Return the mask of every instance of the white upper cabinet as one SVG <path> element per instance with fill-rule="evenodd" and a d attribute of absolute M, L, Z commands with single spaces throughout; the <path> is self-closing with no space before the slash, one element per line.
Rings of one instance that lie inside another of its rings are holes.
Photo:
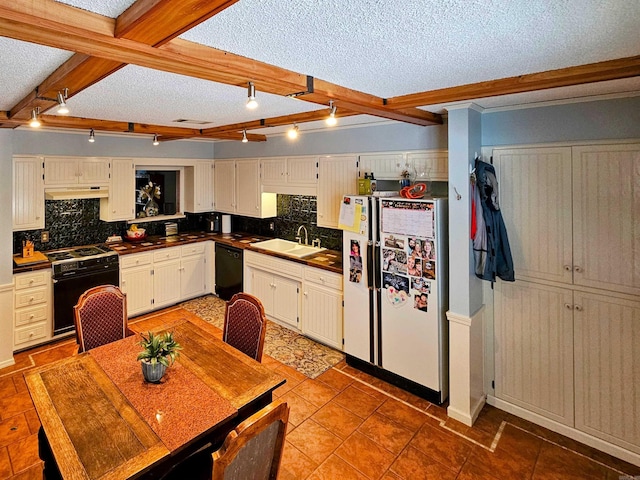
<path fill-rule="evenodd" d="M 640 295 L 640 144 L 620 144 L 579 147 L 573 147 L 573 211 L 574 215 L 573 268 L 574 284 L 631 294 Z"/>
<path fill-rule="evenodd" d="M 72 186 L 77 185 L 96 186 L 109 184 L 109 158 L 81 158 L 59 157 L 45 157 L 44 162 L 44 166 L 45 176 L 44 180 L 45 186 Z"/>
<path fill-rule="evenodd" d="M 213 162 L 209 161 L 197 161 L 194 166 L 185 168 L 185 177 L 186 195 L 185 202 L 186 206 L 185 211 L 193 213 L 212 212 L 214 208 L 214 173 Z"/>
<path fill-rule="evenodd" d="M 415 153 L 407 153 L 407 169 L 411 176 L 411 180 L 416 182 L 433 181 L 448 181 L 448 151 L 438 151 Z"/>
<path fill-rule="evenodd" d="M 114 221 L 129 220 L 135 218 L 135 200 L 136 196 L 135 187 L 135 167 L 133 159 L 119 158 L 111 159 L 111 178 L 109 192 L 109 198 L 100 198 L 100 219 L 104 221 Z"/>
<path fill-rule="evenodd" d="M 316 195 L 316 188 L 318 180 L 318 157 L 314 156 L 302 156 L 298 157 L 286 157 L 264 158 L 260 159 L 261 177 L 262 191 L 268 192 L 288 194 L 309 195 Z"/>
<path fill-rule="evenodd" d="M 343 155 L 341 156 L 324 156 L 319 158 L 319 170 L 317 204 L 317 224 L 319 227 L 338 228 L 340 207 L 343 196 L 347 194 L 353 194 L 357 192 L 357 156 L 353 155 Z"/>
<path fill-rule="evenodd" d="M 407 167 L 407 163 L 404 154 L 400 153 L 396 154 L 388 153 L 390 154 L 365 154 L 359 155 L 359 160 L 358 177 L 363 179 L 365 173 L 371 174 L 373 172 L 375 179 L 386 180 L 397 180 L 401 178 L 401 174 Z"/>
<path fill-rule="evenodd" d="M 260 163 L 258 159 L 239 159 L 237 160 L 218 160 L 214 161 L 215 172 L 214 176 L 215 182 L 214 191 L 215 203 L 214 207 L 216 211 L 258 218 L 267 218 L 277 216 L 276 193 L 262 193 L 260 182 Z"/>
<path fill-rule="evenodd" d="M 15 156 L 13 160 L 13 230 L 16 231 L 38 229 L 43 229 L 45 225 L 44 202 L 43 165 L 43 159 L 40 157 L 29 157 Z"/>

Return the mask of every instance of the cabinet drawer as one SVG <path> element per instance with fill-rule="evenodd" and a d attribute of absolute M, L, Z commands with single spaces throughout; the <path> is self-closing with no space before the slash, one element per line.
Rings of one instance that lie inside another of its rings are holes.
<path fill-rule="evenodd" d="M 34 287 L 45 285 L 50 281 L 50 270 L 41 270 L 23 274 L 15 275 L 14 279 L 15 281 L 15 289 L 17 290 Z"/>
<path fill-rule="evenodd" d="M 153 258 L 151 253 L 142 253 L 144 254 L 127 255 L 121 256 L 119 260 L 120 269 L 124 269 L 139 266 L 151 264 L 152 258 Z"/>
<path fill-rule="evenodd" d="M 37 324 L 15 330 L 14 335 L 14 343 L 16 346 L 20 344 L 27 343 L 38 339 L 47 338 L 47 332 L 46 323 L 41 323 Z"/>
<path fill-rule="evenodd" d="M 287 277 L 301 279 L 303 266 L 300 264 L 293 261 L 285 260 L 270 256 L 249 251 L 245 251 L 244 255 L 245 263 L 254 267 Z"/>
<path fill-rule="evenodd" d="M 26 307 L 43 303 L 47 302 L 48 298 L 48 293 L 49 289 L 45 286 L 22 291 L 15 291 L 15 308 Z"/>
<path fill-rule="evenodd" d="M 153 261 L 158 262 L 175 259 L 179 259 L 181 254 L 178 246 L 173 248 L 168 248 L 157 250 L 153 252 Z"/>
<path fill-rule="evenodd" d="M 35 307 L 28 307 L 16 310 L 15 313 L 15 326 L 19 327 L 34 323 L 47 321 L 48 315 L 48 307 L 46 304 L 42 304 Z"/>
<path fill-rule="evenodd" d="M 342 281 L 342 275 L 316 268 L 310 267 L 305 267 L 304 272 L 304 279 L 307 281 L 342 291 L 343 286 Z"/>
<path fill-rule="evenodd" d="M 205 252 L 206 244 L 204 242 L 192 244 L 181 246 L 181 252 L 182 256 L 185 256 L 202 254 Z"/>

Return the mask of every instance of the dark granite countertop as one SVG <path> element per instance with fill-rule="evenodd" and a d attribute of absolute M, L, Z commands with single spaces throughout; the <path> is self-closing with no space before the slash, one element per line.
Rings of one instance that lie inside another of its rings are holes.
<path fill-rule="evenodd" d="M 270 239 L 268 237 L 239 232 L 226 234 L 209 233 L 198 231 L 196 232 L 186 232 L 172 237 L 158 236 L 150 236 L 139 242 L 133 242 L 123 241 L 109 244 L 112 249 L 123 255 L 147 251 L 205 241 L 213 241 L 241 249 L 247 249 L 318 268 L 342 274 L 342 252 L 331 250 L 326 250 L 308 257 L 299 259 L 257 248 L 252 246 L 253 243 Z"/>

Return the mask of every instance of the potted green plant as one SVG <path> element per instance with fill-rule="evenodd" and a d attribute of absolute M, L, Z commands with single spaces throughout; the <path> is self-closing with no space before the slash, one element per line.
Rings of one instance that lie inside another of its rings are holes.
<path fill-rule="evenodd" d="M 141 334 L 142 339 L 139 344 L 144 348 L 138 355 L 137 359 L 141 361 L 143 376 L 147 382 L 155 383 L 159 382 L 165 372 L 166 368 L 173 364 L 179 355 L 179 350 L 182 348 L 175 340 L 172 332 L 157 334 L 149 331 L 147 335 Z"/>

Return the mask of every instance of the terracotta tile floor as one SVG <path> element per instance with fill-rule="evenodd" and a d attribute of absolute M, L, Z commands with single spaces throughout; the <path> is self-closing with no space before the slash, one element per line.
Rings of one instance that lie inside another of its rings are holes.
<path fill-rule="evenodd" d="M 267 356 L 262 362 L 287 378 L 287 383 L 275 391 L 275 396 L 284 398 L 292 408 L 280 479 L 340 480 L 361 479 L 406 480 L 439 479 L 477 480 L 530 479 L 534 480 L 577 479 L 619 480 L 622 475 L 640 475 L 640 467 L 633 466 L 567 438 L 489 406 L 485 407 L 472 429 L 446 417 L 446 410 L 341 363 L 312 380 Z M 16 365 L 0 370 L 0 479 L 42 479 L 42 467 L 38 456 L 36 435 L 39 423 L 22 374 L 34 366 L 45 364 L 75 354 L 75 344 L 71 339 L 17 354 Z"/>

